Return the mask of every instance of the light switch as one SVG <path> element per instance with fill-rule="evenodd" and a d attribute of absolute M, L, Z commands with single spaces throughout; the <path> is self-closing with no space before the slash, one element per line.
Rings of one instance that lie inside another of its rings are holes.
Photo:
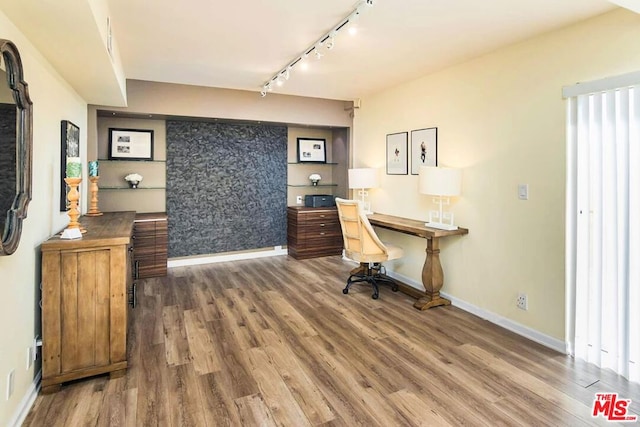
<path fill-rule="evenodd" d="M 519 184 L 518 187 L 518 196 L 520 200 L 528 200 L 528 184 Z"/>

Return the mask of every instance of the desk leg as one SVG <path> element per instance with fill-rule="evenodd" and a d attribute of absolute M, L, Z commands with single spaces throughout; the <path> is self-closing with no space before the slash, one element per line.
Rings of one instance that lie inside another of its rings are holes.
<path fill-rule="evenodd" d="M 427 239 L 426 259 L 422 272 L 422 280 L 426 295 L 415 302 L 414 307 L 420 310 L 426 310 L 430 308 L 445 305 L 450 305 L 451 301 L 440 296 L 440 291 L 443 285 L 443 272 L 439 257 L 440 250 L 439 247 L 439 238 L 434 237 Z"/>

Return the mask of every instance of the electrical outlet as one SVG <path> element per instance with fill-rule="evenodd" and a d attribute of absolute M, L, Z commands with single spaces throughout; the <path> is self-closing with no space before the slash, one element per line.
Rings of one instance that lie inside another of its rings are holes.
<path fill-rule="evenodd" d="M 11 370 L 7 377 L 7 379 L 6 400 L 10 399 L 14 391 L 14 384 L 15 370 Z"/>
<path fill-rule="evenodd" d="M 299 195 L 297 196 L 296 197 L 296 204 L 300 204 L 299 205 L 303 204 L 303 197 Z"/>
<path fill-rule="evenodd" d="M 517 299 L 516 303 L 518 308 L 524 310 L 528 310 L 528 302 L 527 295 L 523 293 L 519 293 Z"/>

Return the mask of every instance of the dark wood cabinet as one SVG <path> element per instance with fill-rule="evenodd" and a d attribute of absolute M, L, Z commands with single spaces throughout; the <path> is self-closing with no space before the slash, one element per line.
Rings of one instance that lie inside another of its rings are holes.
<path fill-rule="evenodd" d="M 134 235 L 133 239 L 134 245 L 134 262 L 133 269 L 134 277 L 140 279 L 152 277 L 159 277 L 167 275 L 167 256 L 168 230 L 167 215 L 164 213 L 140 213 L 136 215 L 134 223 Z"/>
<path fill-rule="evenodd" d="M 126 347 L 127 333 L 127 296 L 133 287 L 131 274 L 130 244 L 135 212 L 119 212 L 97 217 L 83 217 L 80 222 L 87 231 L 79 240 L 63 240 L 57 235 L 42 243 L 42 328 L 43 344 L 42 391 L 46 393 L 58 391 L 62 383 L 77 379 L 109 372 L 112 377 L 122 375 L 127 367 Z"/>
<path fill-rule="evenodd" d="M 336 207 L 315 208 L 303 207 L 287 207 L 287 242 L 289 255 L 297 259 L 302 259 L 341 254 L 343 249 L 343 240 Z"/>

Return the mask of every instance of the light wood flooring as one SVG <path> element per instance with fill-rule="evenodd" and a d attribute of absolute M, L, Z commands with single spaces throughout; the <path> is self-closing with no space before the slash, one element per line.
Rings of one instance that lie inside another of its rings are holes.
<path fill-rule="evenodd" d="M 348 296 L 341 293 L 346 278 L 353 265 L 335 257 L 299 261 L 282 256 L 271 258 L 171 269 L 167 277 L 139 281 L 139 306 L 130 311 L 128 346 L 129 368 L 125 377 L 110 380 L 105 376 L 68 383 L 56 394 L 38 396 L 24 426 L 306 426 L 310 425 L 363 426 L 547 426 L 611 425 L 600 418 L 590 417 L 595 392 L 617 392 L 621 397 L 633 399 L 632 411 L 640 414 L 640 386 L 531 342 L 454 307 L 439 307 L 422 313 L 413 308 L 410 296 L 382 287 L 379 300 L 372 300 L 370 287 L 355 284 Z"/>

